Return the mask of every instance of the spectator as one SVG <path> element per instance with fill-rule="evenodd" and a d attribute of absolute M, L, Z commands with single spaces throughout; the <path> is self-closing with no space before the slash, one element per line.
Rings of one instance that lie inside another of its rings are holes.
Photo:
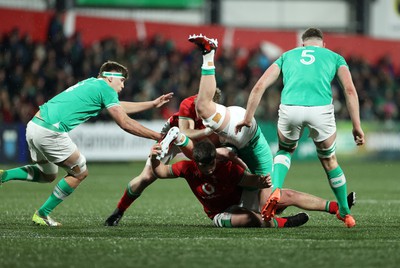
<path fill-rule="evenodd" d="M 199 75 L 196 71 L 200 63 L 198 57 L 193 57 L 193 52 L 183 53 L 174 48 L 174 43 L 159 34 L 151 39 L 123 44 L 114 39 L 105 39 L 84 48 L 79 32 L 66 39 L 63 32 L 63 13 L 57 12 L 49 26 L 49 39 L 43 43 L 34 43 L 28 35 L 22 35 L 17 28 L 0 37 L 0 88 L 3 92 L 0 104 L 2 111 L 0 122 L 19 122 L 25 118 L 14 104 L 28 106 L 28 108 L 19 107 L 30 115 L 30 106 L 36 107 L 48 100 L 65 88 L 87 77 L 97 76 L 97 67 L 107 59 L 117 60 L 125 64 L 135 77 L 126 83 L 121 99 L 130 101 L 143 99 L 143 94 L 151 98 L 169 92 L 174 92 L 176 101 L 171 102 L 161 113 L 136 114 L 135 118 L 151 120 L 169 116 L 178 110 L 178 104 L 187 96 L 195 94 L 198 90 Z M 347 60 L 356 86 L 359 90 L 362 120 L 386 120 L 389 116 L 391 120 L 400 120 L 400 77 L 396 74 L 390 56 L 385 56 L 375 64 L 369 64 L 365 59 L 352 57 Z M 264 70 L 274 59 L 269 59 L 258 50 L 251 51 L 221 47 L 215 62 L 220 71 L 216 78 L 218 85 L 224 93 L 222 104 L 229 106 L 235 105 L 244 106 L 243 100 L 247 99 L 251 87 Z M 267 94 L 255 115 L 258 120 L 276 121 L 282 83 L 280 78 Z M 340 86 L 336 82 L 333 85 L 335 108 L 337 112 L 337 119 L 349 119 L 343 94 L 334 90 Z M 391 90 L 392 98 L 389 103 L 386 94 Z M 7 103 L 12 104 L 4 115 Z M 104 116 L 101 120 L 111 118 Z"/>

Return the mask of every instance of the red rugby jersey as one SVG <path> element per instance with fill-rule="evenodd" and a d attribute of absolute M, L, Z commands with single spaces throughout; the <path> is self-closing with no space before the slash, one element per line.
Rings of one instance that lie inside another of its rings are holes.
<path fill-rule="evenodd" d="M 194 120 L 195 122 L 195 129 L 204 129 L 205 127 L 202 122 L 202 119 L 197 116 L 195 109 L 195 100 L 197 96 L 198 95 L 193 95 L 183 100 L 180 105 L 179 112 L 179 118 L 190 118 Z"/>
<path fill-rule="evenodd" d="M 238 165 L 230 161 L 218 161 L 214 173 L 210 175 L 203 175 L 199 170 L 195 162 L 193 161 L 181 161 L 172 165 L 172 170 L 175 176 L 185 178 L 196 198 L 200 201 L 203 206 L 204 210 L 211 219 L 217 214 L 222 212 L 233 205 L 238 205 L 242 194 L 242 188 L 237 185 L 241 180 L 244 173 L 244 169 Z"/>

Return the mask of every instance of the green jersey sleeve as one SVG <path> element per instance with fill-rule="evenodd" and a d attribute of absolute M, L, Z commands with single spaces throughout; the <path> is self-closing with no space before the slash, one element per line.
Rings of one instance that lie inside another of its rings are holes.
<path fill-rule="evenodd" d="M 40 114 L 44 121 L 56 127 L 61 131 L 68 132 L 89 119 L 98 115 L 102 109 L 111 107 L 120 104 L 117 92 L 106 83 L 103 79 L 89 78 L 74 85 L 54 97 L 40 107 Z"/>

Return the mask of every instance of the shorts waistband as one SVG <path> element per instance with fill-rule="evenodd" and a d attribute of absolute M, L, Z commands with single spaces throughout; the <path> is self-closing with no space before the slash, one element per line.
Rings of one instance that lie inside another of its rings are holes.
<path fill-rule="evenodd" d="M 31 121 L 38 125 L 50 130 L 57 132 L 63 133 L 65 131 L 62 131 L 53 125 L 50 124 L 46 122 L 42 119 L 36 116 L 34 116 Z"/>

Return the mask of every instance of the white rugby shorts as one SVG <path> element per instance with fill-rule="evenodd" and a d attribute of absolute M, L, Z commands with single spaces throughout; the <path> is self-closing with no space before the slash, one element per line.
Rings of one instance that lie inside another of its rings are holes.
<path fill-rule="evenodd" d="M 67 133 L 63 132 L 59 132 L 53 131 L 38 125 L 31 121 L 27 124 L 26 133 L 26 138 L 28 145 L 31 157 L 34 162 L 39 162 L 45 160 L 47 160 L 52 163 L 59 163 L 65 160 L 69 157 L 77 150 L 77 146 L 71 139 Z"/>
<path fill-rule="evenodd" d="M 332 104 L 323 106 L 301 106 L 285 105 L 281 104 L 279 107 L 279 111 L 278 128 L 282 135 L 288 139 L 295 141 L 299 140 L 303 132 L 304 128 L 308 128 L 310 132 L 309 135 L 315 142 L 321 142 L 332 136 L 336 131 L 336 125 L 334 113 L 334 107 Z"/>

